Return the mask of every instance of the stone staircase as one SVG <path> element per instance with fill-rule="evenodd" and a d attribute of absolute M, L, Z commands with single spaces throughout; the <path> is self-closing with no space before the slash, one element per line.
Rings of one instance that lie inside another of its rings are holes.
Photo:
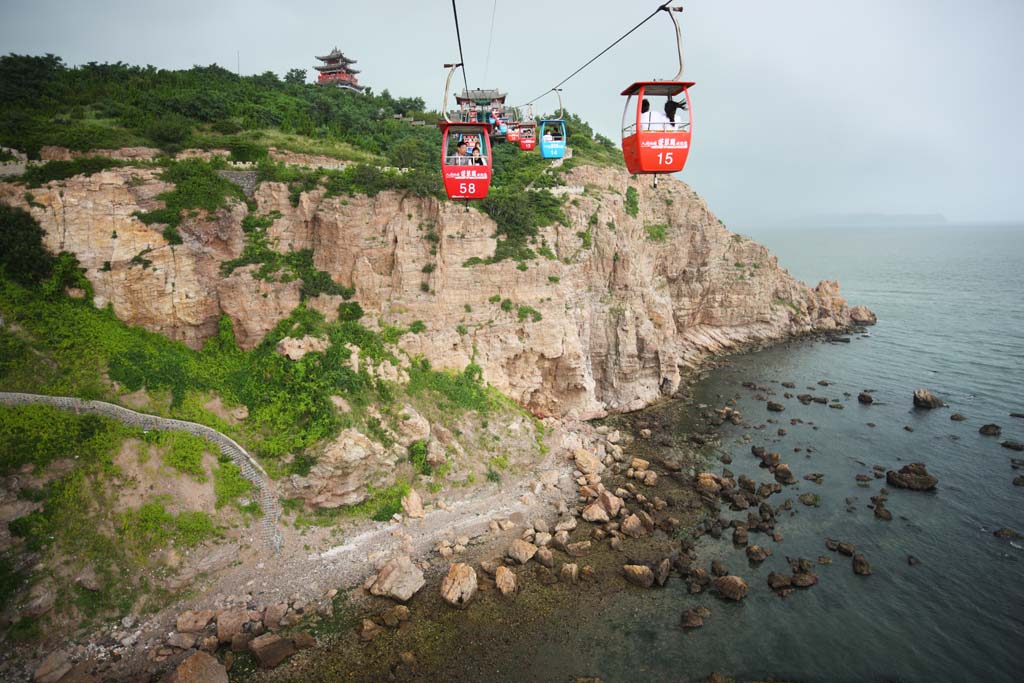
<path fill-rule="evenodd" d="M 258 503 L 262 512 L 259 528 L 261 540 L 275 553 L 281 548 L 282 538 L 278 524 L 281 513 L 281 509 L 272 481 L 263 468 L 233 439 L 209 427 L 197 423 L 140 413 L 112 403 L 67 397 L 8 392 L 0 392 L 0 403 L 11 405 L 44 404 L 78 413 L 91 413 L 117 420 L 126 425 L 144 430 L 182 431 L 198 436 L 217 446 L 220 452 L 238 466 L 243 476 L 256 487 Z"/>

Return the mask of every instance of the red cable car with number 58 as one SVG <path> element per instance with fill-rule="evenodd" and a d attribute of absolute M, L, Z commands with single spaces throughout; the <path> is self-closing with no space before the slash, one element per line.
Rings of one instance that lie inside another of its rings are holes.
<path fill-rule="evenodd" d="M 490 124 L 479 122 L 450 122 L 447 110 L 447 99 L 453 74 L 462 64 L 444 64 L 449 71 L 441 110 L 444 114 L 444 120 L 437 122 L 442 132 L 441 155 L 441 170 L 446 193 L 450 200 L 462 200 L 483 199 L 487 197 L 492 173 L 491 156 Z"/>
<path fill-rule="evenodd" d="M 438 124 L 442 132 L 442 172 L 445 189 L 449 199 L 460 200 L 482 199 L 487 197 L 492 173 L 489 135 L 491 126 L 483 123 L 466 123 L 442 121 Z"/>
<path fill-rule="evenodd" d="M 675 28 L 679 58 L 679 71 L 673 79 L 665 81 L 637 81 L 620 93 L 627 97 L 622 124 L 622 145 L 625 163 L 631 174 L 657 174 L 678 172 L 684 168 L 690 148 L 692 129 L 692 112 L 690 104 L 689 89 L 696 83 L 680 80 L 684 68 L 680 27 L 672 12 L 681 12 L 683 8 L 672 8 L 665 5 L 661 9 L 668 12 Z"/>

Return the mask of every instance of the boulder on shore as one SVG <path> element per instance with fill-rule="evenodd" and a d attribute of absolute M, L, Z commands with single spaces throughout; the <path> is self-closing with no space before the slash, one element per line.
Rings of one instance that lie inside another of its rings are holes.
<path fill-rule="evenodd" d="M 946 404 L 931 392 L 925 389 L 918 389 L 913 391 L 913 403 L 916 408 L 931 409 L 942 407 Z"/>
<path fill-rule="evenodd" d="M 472 566 L 464 563 L 456 563 L 451 565 L 447 574 L 443 580 L 440 589 L 442 598 L 450 605 L 463 610 L 476 594 L 478 585 L 476 572 Z"/>
<path fill-rule="evenodd" d="M 497 567 L 495 574 L 495 585 L 499 592 L 504 596 L 512 595 L 516 592 L 517 584 L 516 575 L 508 568 L 502 565 Z"/>
<path fill-rule="evenodd" d="M 170 675 L 162 679 L 162 683 L 228 683 L 228 676 L 224 666 L 215 658 L 206 652 L 197 651 L 179 664 Z"/>
<path fill-rule="evenodd" d="M 938 482 L 938 478 L 928 473 L 923 463 L 911 463 L 901 468 L 898 472 L 890 470 L 886 473 L 886 481 L 891 485 L 900 488 L 918 491 L 934 490 Z"/>
<path fill-rule="evenodd" d="M 249 642 L 249 648 L 261 668 L 271 668 L 275 667 L 297 651 L 292 640 L 284 638 L 275 633 L 267 632 L 255 638 Z"/>
<path fill-rule="evenodd" d="M 414 564 L 409 556 L 401 556 L 390 561 L 381 569 L 376 578 L 369 588 L 369 592 L 374 595 L 388 597 L 401 602 L 406 602 L 426 584 L 422 571 Z"/>
<path fill-rule="evenodd" d="M 626 579 L 633 584 L 645 588 L 649 588 L 653 585 L 655 577 L 651 568 L 643 565 L 624 565 L 623 569 Z"/>

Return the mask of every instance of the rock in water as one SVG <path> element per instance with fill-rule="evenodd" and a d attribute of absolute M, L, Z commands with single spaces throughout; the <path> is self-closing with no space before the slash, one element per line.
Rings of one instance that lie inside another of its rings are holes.
<path fill-rule="evenodd" d="M 713 584 L 715 588 L 721 595 L 730 600 L 739 601 L 745 597 L 748 591 L 748 584 L 743 578 L 733 575 L 727 575 L 716 579 Z"/>
<path fill-rule="evenodd" d="M 169 676 L 161 680 L 167 683 L 228 683 L 228 678 L 225 668 L 216 658 L 205 652 L 200 651 L 193 654 L 179 664 Z"/>
<path fill-rule="evenodd" d="M 911 463 L 901 468 L 898 472 L 890 470 L 886 474 L 886 480 L 891 485 L 900 488 L 918 491 L 926 491 L 934 489 L 938 482 L 937 477 L 929 474 L 923 463 Z"/>
<path fill-rule="evenodd" d="M 507 596 L 514 594 L 517 586 L 516 575 L 511 570 L 504 566 L 499 566 L 495 573 L 495 584 L 498 590 L 502 595 Z"/>
<path fill-rule="evenodd" d="M 693 609 L 688 609 L 683 612 L 680 626 L 685 629 L 693 629 L 702 627 L 704 623 L 702 617 Z"/>
<path fill-rule="evenodd" d="M 409 556 L 401 556 L 388 562 L 381 570 L 369 590 L 373 595 L 390 597 L 401 602 L 406 602 L 419 590 L 426 584 L 422 571 L 414 564 Z"/>
<path fill-rule="evenodd" d="M 254 657 L 262 668 L 273 668 L 297 651 L 292 640 L 283 638 L 275 633 L 268 632 L 256 637 L 249 643 L 249 647 Z"/>
<path fill-rule="evenodd" d="M 913 392 L 913 402 L 915 407 L 926 409 L 932 409 L 942 407 L 945 405 L 943 401 L 926 389 L 918 389 Z"/>
<path fill-rule="evenodd" d="M 999 529 L 994 532 L 994 536 L 1001 539 L 1018 540 L 1024 537 L 1019 533 L 1013 529 L 1004 527 Z"/>
<path fill-rule="evenodd" d="M 870 393 L 862 392 L 858 394 L 858 402 L 862 404 L 868 405 L 872 404 L 874 400 Z"/>
<path fill-rule="evenodd" d="M 852 323 L 868 326 L 877 324 L 877 316 L 867 307 L 863 305 L 858 305 L 850 309 L 850 316 Z"/>
<path fill-rule="evenodd" d="M 475 570 L 470 565 L 463 563 L 454 563 L 450 568 L 441 585 L 441 596 L 451 606 L 462 609 L 471 601 L 477 591 L 477 576 Z"/>
<path fill-rule="evenodd" d="M 979 428 L 979 433 L 986 436 L 997 436 L 997 437 L 1001 435 L 1001 427 L 996 424 L 986 424 Z"/>
<path fill-rule="evenodd" d="M 775 480 L 782 484 L 791 485 L 797 482 L 788 465 L 784 464 L 780 464 L 775 469 L 774 474 Z"/>
<path fill-rule="evenodd" d="M 870 564 L 862 554 L 854 554 L 852 561 L 852 566 L 855 574 L 863 576 L 867 576 L 871 574 L 871 568 Z"/>
<path fill-rule="evenodd" d="M 767 410 L 771 412 L 783 412 L 785 409 L 784 405 L 778 402 L 768 401 L 767 404 Z"/>
<path fill-rule="evenodd" d="M 1024 443 L 1012 440 L 1006 440 L 1001 443 L 1002 447 L 1012 450 L 1017 451 L 1024 451 Z"/>
<path fill-rule="evenodd" d="M 758 545 L 752 545 L 746 548 L 746 554 L 750 562 L 758 563 L 762 562 L 768 558 L 772 554 L 771 550 L 762 547 Z"/>
<path fill-rule="evenodd" d="M 965 416 L 959 413 L 954 413 L 950 416 L 950 420 L 960 422 L 958 421 L 962 421 L 966 420 Z"/>
<path fill-rule="evenodd" d="M 624 565 L 623 569 L 626 579 L 633 584 L 645 588 L 649 588 L 653 585 L 655 577 L 651 568 L 643 565 Z"/>
<path fill-rule="evenodd" d="M 788 588 L 792 585 L 792 580 L 790 576 L 777 572 L 770 572 L 767 578 L 767 583 L 772 590 L 780 590 Z"/>

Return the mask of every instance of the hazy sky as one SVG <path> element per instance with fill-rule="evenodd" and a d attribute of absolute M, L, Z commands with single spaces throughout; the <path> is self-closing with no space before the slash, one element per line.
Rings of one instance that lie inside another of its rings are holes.
<path fill-rule="evenodd" d="M 813 0 L 693 0 L 682 15 L 687 78 L 698 82 L 692 93 L 695 120 L 693 150 L 683 176 L 727 223 L 736 228 L 766 225 L 813 214 L 861 212 L 940 213 L 955 221 L 1024 219 L 1021 171 L 1024 158 L 1024 0 L 864 0 L 850 4 Z M 243 74 L 308 66 L 336 45 L 357 61 L 362 84 L 397 95 L 422 96 L 431 108 L 439 107 L 445 73 L 441 64 L 458 58 L 450 4 L 447 0 L 335 1 L 220 0 L 161 2 L 145 0 L 0 0 L 0 51 L 32 54 L 55 53 L 71 64 L 117 60 L 174 69 L 215 62 L 234 70 L 238 52 Z M 657 7 L 657 0 L 616 1 L 612 0 L 458 0 L 469 86 L 501 87 L 515 104 L 544 92 Z M 566 105 L 617 141 L 623 102 L 618 93 L 632 81 L 671 77 L 676 70 L 674 37 L 668 17 L 658 16 L 565 86 Z M 554 99 L 545 99 L 538 112 L 555 109 Z M 495 14 L 493 42 L 488 41 L 492 10 Z"/>

